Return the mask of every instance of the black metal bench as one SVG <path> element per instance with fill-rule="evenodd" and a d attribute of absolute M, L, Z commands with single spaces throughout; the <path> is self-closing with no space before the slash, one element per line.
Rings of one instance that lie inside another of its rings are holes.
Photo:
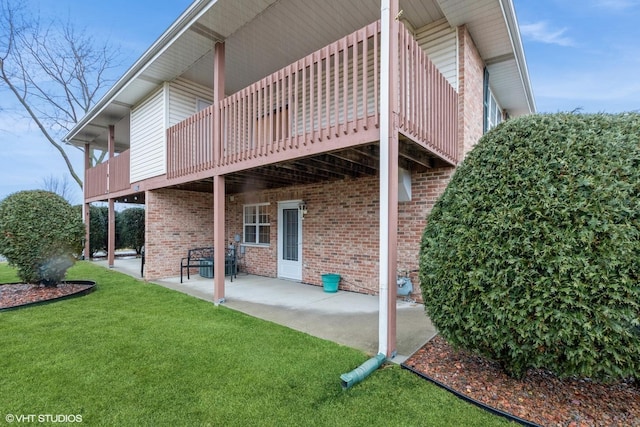
<path fill-rule="evenodd" d="M 190 279 L 190 269 L 193 268 L 207 269 L 211 269 L 211 277 L 213 277 L 214 255 L 214 247 L 203 247 L 190 249 L 189 248 L 187 257 L 181 259 L 180 268 L 180 283 L 183 283 L 184 270 L 186 269 L 187 275 L 187 279 Z M 234 276 L 237 276 L 237 265 L 236 252 L 235 248 L 227 248 L 225 255 L 225 275 L 229 274 L 231 277 L 231 281 L 233 281 Z"/>

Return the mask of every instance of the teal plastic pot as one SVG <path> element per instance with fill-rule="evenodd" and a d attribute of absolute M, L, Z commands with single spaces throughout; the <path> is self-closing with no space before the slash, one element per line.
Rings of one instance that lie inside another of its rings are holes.
<path fill-rule="evenodd" d="M 324 291 L 327 292 L 333 293 L 338 291 L 338 288 L 340 279 L 340 275 L 334 274 L 328 273 L 330 274 L 323 274 L 321 275 L 323 286 Z"/>

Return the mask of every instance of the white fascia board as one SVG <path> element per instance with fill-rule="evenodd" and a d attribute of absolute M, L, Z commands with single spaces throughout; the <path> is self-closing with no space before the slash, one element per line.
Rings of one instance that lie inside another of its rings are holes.
<path fill-rule="evenodd" d="M 521 82 L 526 100 L 530 113 L 536 113 L 536 108 L 535 101 L 532 89 L 523 47 L 516 15 L 512 0 L 500 0 L 500 5 L 507 28 Z"/>

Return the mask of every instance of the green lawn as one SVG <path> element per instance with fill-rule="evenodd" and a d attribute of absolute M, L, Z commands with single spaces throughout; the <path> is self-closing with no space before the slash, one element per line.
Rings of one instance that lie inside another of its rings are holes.
<path fill-rule="evenodd" d="M 344 392 L 340 385 L 339 374 L 352 370 L 368 358 L 362 352 L 317 338 L 170 290 L 85 262 L 79 262 L 68 274 L 69 278 L 96 280 L 98 289 L 87 296 L 40 306 L 0 313 L 0 424 L 4 423 L 6 414 L 80 414 L 84 425 L 138 425 L 161 426 L 233 425 L 410 426 L 486 426 L 507 424 L 504 420 L 477 409 L 409 372 L 396 366 L 379 369 L 363 382 Z M 4 262 L 0 266 L 0 283 L 18 281 L 13 271 Z"/>

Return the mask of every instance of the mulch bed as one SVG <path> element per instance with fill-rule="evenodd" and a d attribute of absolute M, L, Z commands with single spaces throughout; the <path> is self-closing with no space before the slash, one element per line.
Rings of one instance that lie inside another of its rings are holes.
<path fill-rule="evenodd" d="M 82 292 L 87 291 L 93 285 L 85 284 L 72 283 L 60 283 L 56 288 L 30 284 L 0 284 L 0 310 L 56 299 L 73 295 Z"/>
<path fill-rule="evenodd" d="M 547 371 L 530 369 L 524 379 L 520 380 L 508 377 L 498 363 L 460 351 L 455 351 L 441 336 L 436 336 L 407 360 L 403 365 L 420 374 L 438 382 L 458 393 L 490 407 L 538 425 L 547 426 L 640 426 L 640 384 L 636 381 L 622 381 L 607 385 L 595 383 L 587 379 L 559 379 Z"/>

